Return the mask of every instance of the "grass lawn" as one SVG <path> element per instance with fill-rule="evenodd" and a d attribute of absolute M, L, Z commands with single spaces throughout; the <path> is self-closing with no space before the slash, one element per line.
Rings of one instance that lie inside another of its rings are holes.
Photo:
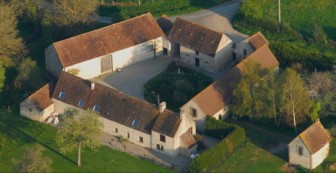
<path fill-rule="evenodd" d="M 178 74 L 178 70 L 174 64 L 170 64 L 166 70 L 160 74 L 150 80 L 145 84 L 144 89 L 144 94 L 145 98 L 148 102 L 156 104 L 157 102 L 157 95 L 159 95 L 161 101 L 167 101 L 167 107 L 172 110 L 178 111 L 180 107 L 201 91 L 206 87 L 211 84 L 212 80 L 210 77 L 208 77 L 201 73 L 185 68 L 180 67 L 180 74 Z"/>
<path fill-rule="evenodd" d="M 113 6 L 109 3 L 100 6 L 98 10 L 99 15 L 104 16 L 109 16 L 115 18 L 115 20 L 121 20 L 133 17 L 144 13 L 151 12 L 156 18 L 164 14 L 169 15 L 169 16 L 190 13 L 201 9 L 208 8 L 221 4 L 230 0 L 206 0 L 208 1 L 200 0 L 144 0 L 141 1 L 141 6 Z M 138 0 L 120 0 L 126 2 L 133 2 L 138 3 Z"/>
<path fill-rule="evenodd" d="M 273 155 L 261 148 L 254 144 L 250 142 L 248 142 L 245 146 L 235 153 L 230 157 L 221 165 L 212 171 L 213 172 L 284 172 L 279 169 L 279 168 L 283 166 L 286 162 L 283 160 Z"/>
<path fill-rule="evenodd" d="M 65 155 L 61 153 L 59 148 L 56 144 L 54 140 L 56 132 L 56 128 L 40 123 L 32 121 L 22 117 L 17 117 L 17 115 L 13 113 L 9 113 L 1 108 L 0 110 L 0 172 L 13 172 L 15 167 L 13 159 L 19 160 L 24 150 L 32 146 L 37 143 L 42 144 L 46 149 L 43 154 L 51 159 L 52 163 L 51 167 L 53 172 L 174 172 L 170 170 L 154 164 L 148 161 L 139 159 L 135 157 L 109 148 L 110 147 L 103 146 L 93 151 L 85 148 L 82 153 L 82 167 L 78 168 L 76 165 L 76 151 Z"/>

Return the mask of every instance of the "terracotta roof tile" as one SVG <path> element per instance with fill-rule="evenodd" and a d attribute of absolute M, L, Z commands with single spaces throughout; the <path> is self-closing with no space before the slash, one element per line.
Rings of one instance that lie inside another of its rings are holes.
<path fill-rule="evenodd" d="M 168 40 L 172 41 L 179 44 L 189 48 L 193 50 L 196 50 L 202 53 L 207 55 L 214 56 L 217 50 L 223 34 L 220 33 L 209 29 L 195 23 L 190 22 L 186 20 L 180 18 L 176 18 L 176 20 L 174 24 L 168 37 Z"/>
<path fill-rule="evenodd" d="M 266 44 L 269 45 L 269 43 L 265 37 L 261 32 L 257 32 L 257 33 L 247 38 L 247 39 L 252 46 L 256 49 L 258 49 L 264 45 Z"/>
<path fill-rule="evenodd" d="M 159 127 L 159 133 L 166 133 L 166 131 L 160 131 L 161 129 L 165 130 L 169 127 L 170 133 L 173 133 L 177 131 L 178 126 L 173 126 L 176 122 L 175 114 L 170 111 L 166 111 L 162 114 L 152 105 L 146 102 L 131 96 L 129 96 L 119 91 L 96 83 L 93 90 L 91 88 L 91 82 L 62 71 L 56 85 L 52 99 L 53 98 L 78 108 L 79 99 L 83 101 L 83 105 L 80 109 L 93 109 L 94 105 L 99 105 L 99 114 L 104 117 L 113 121 L 124 125 L 151 135 L 151 131 L 158 117 L 163 116 L 165 121 Z M 64 99 L 59 98 L 59 93 L 64 91 Z M 134 120 L 139 121 L 138 126 L 132 126 Z"/>
<path fill-rule="evenodd" d="M 51 98 L 52 92 L 54 88 L 54 84 L 50 83 L 48 83 L 28 97 L 27 99 L 32 102 L 36 104 L 38 109 L 41 111 L 42 111 L 48 107 L 53 104 L 53 102 Z"/>
<path fill-rule="evenodd" d="M 328 132 L 323 126 L 319 120 L 312 125 L 301 133 L 299 136 L 306 146 L 311 153 L 312 154 L 313 154 L 320 150 L 324 145 L 328 143 L 332 140 Z"/>
<path fill-rule="evenodd" d="M 168 136 L 170 137 L 174 137 L 180 125 L 181 121 L 178 114 L 169 110 L 165 110 L 164 112 L 159 115 L 152 130 Z"/>
<path fill-rule="evenodd" d="M 194 146 L 196 143 L 196 141 L 191 133 L 187 131 L 188 132 L 186 132 L 180 136 L 180 138 L 182 142 L 182 146 L 187 147 L 185 148 L 190 148 Z"/>
<path fill-rule="evenodd" d="M 220 78 L 214 82 L 194 97 L 193 99 L 204 113 L 211 116 L 213 115 L 230 103 L 232 97 L 233 85 L 236 82 L 240 79 L 242 74 L 241 72 L 245 65 L 249 61 L 253 61 L 260 64 L 262 68 L 274 68 L 278 66 L 279 62 L 268 47 L 268 45 L 264 45 L 250 55 L 238 64 L 233 68 L 227 72 Z"/>
<path fill-rule="evenodd" d="M 164 35 L 163 31 L 160 28 L 153 17 L 150 13 L 146 13 L 146 14 L 118 23 L 86 33 L 76 36 L 72 37 L 68 39 L 57 42 L 53 44 L 59 57 L 63 67 L 66 67 L 98 57 L 120 50 L 154 39 L 160 37 Z"/>

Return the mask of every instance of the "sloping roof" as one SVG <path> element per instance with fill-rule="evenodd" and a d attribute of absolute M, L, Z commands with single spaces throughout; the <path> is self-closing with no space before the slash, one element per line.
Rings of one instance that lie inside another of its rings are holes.
<path fill-rule="evenodd" d="M 331 141 L 331 137 L 329 136 L 328 132 L 323 126 L 319 120 L 318 120 L 308 128 L 302 132 L 299 136 L 303 142 L 306 146 L 309 151 L 313 154 L 320 150 L 323 146 Z"/>
<path fill-rule="evenodd" d="M 60 41 L 53 44 L 55 48 L 63 67 L 66 67 L 98 57 L 120 50 L 154 39 L 165 35 L 153 17 L 149 12 L 131 19 L 105 27 L 89 32 Z"/>
<path fill-rule="evenodd" d="M 48 83 L 28 97 L 27 99 L 32 102 L 36 104 L 37 108 L 41 111 L 42 111 L 54 103 L 53 102 L 51 99 L 52 92 L 54 88 L 54 84 L 50 83 Z"/>
<path fill-rule="evenodd" d="M 258 49 L 264 45 L 266 44 L 269 45 L 269 43 L 265 37 L 261 32 L 257 32 L 257 33 L 247 38 L 247 39 L 252 46 L 256 49 Z"/>
<path fill-rule="evenodd" d="M 174 136 L 176 132 L 179 124 L 177 126 L 173 126 L 179 118 L 171 111 L 166 110 L 161 115 L 159 112 L 153 105 L 139 99 L 124 94 L 119 91 L 96 83 L 93 90 L 91 88 L 91 82 L 72 75 L 62 71 L 56 85 L 52 99 L 53 98 L 78 108 L 79 99 L 83 101 L 83 107 L 80 109 L 92 109 L 95 105 L 99 105 L 99 114 L 105 118 L 145 133 L 150 134 L 153 127 L 156 122 L 157 118 L 163 116 L 165 122 L 160 124 L 157 129 L 159 133 L 164 133 L 168 132 Z M 64 98 L 62 99 L 58 97 L 60 92 L 64 92 Z M 135 127 L 133 123 L 134 120 L 138 122 Z M 172 129 L 167 130 L 168 126 Z"/>
<path fill-rule="evenodd" d="M 152 130 L 168 136 L 170 137 L 174 137 L 180 125 L 181 121 L 178 114 L 166 109 L 164 112 L 159 115 Z"/>
<path fill-rule="evenodd" d="M 180 136 L 180 138 L 182 142 L 181 145 L 182 143 L 182 147 L 183 146 L 189 149 L 189 148 L 193 147 L 196 143 L 196 141 L 192 134 L 188 131 L 186 132 Z"/>
<path fill-rule="evenodd" d="M 171 29 L 173 25 L 173 22 L 167 17 L 169 16 L 163 16 L 157 19 L 156 20 L 158 24 L 162 30 L 166 35 L 169 35 Z"/>
<path fill-rule="evenodd" d="M 220 78 L 214 82 L 194 97 L 193 99 L 197 104 L 203 112 L 205 114 L 211 116 L 213 115 L 230 103 L 232 97 L 233 85 L 235 83 L 243 76 L 241 72 L 245 65 L 249 61 L 253 61 L 260 64 L 262 68 L 275 68 L 280 64 L 269 48 L 268 45 L 264 45 L 251 54 L 233 68 L 227 72 Z"/>
<path fill-rule="evenodd" d="M 202 53 L 207 55 L 214 56 L 217 50 L 223 34 L 220 33 L 209 29 L 195 23 L 190 22 L 186 20 L 180 18 L 176 18 L 176 21 L 175 21 L 168 37 L 168 40 L 172 41 L 179 44 L 189 48 L 193 50 L 196 50 Z"/>

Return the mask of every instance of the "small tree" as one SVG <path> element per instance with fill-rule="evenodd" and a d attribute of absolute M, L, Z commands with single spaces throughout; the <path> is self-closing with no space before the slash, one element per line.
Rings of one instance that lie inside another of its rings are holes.
<path fill-rule="evenodd" d="M 6 70 L 4 66 L 2 64 L 0 60 L 0 92 L 1 92 L 5 85 L 5 81 L 6 77 L 5 74 Z"/>
<path fill-rule="evenodd" d="M 18 161 L 17 166 L 17 171 L 20 172 L 26 172 L 30 173 L 35 172 L 51 172 L 50 165 L 52 162 L 49 158 L 45 157 L 43 157 L 42 153 L 44 149 L 41 145 L 35 145 L 34 147 L 26 149 L 20 161 Z"/>
<path fill-rule="evenodd" d="M 161 40 L 152 40 L 148 42 L 146 49 L 151 52 L 153 52 L 154 56 L 155 59 L 156 57 L 156 52 L 159 47 L 161 42 L 159 41 Z"/>
<path fill-rule="evenodd" d="M 75 109 L 68 109 L 64 115 L 62 115 L 62 120 L 58 129 L 57 134 L 56 140 L 57 144 L 61 147 L 61 152 L 67 152 L 71 151 L 75 148 L 79 149 L 78 150 L 78 154 L 77 161 L 78 166 L 81 166 L 81 149 L 86 146 L 90 148 L 95 148 L 100 146 L 100 141 L 99 139 L 101 131 L 102 125 L 96 113 L 90 110 L 84 111 L 79 111 Z"/>

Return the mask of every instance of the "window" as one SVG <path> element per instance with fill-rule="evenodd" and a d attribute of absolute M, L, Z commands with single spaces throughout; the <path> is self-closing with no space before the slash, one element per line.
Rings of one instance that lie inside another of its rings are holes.
<path fill-rule="evenodd" d="M 81 109 L 82 108 L 84 104 L 84 101 L 80 100 L 79 99 L 78 105 Z"/>
<path fill-rule="evenodd" d="M 140 122 L 136 119 L 134 119 L 132 123 L 133 128 L 134 127 L 138 127 L 139 123 Z"/>
<path fill-rule="evenodd" d="M 237 48 L 236 47 L 236 43 L 233 43 L 232 46 L 233 49 Z"/>
<path fill-rule="evenodd" d="M 160 134 L 160 141 L 162 142 L 166 142 L 166 137 L 164 135 Z"/>
<path fill-rule="evenodd" d="M 118 133 L 118 128 L 115 128 L 114 131 L 116 133 Z"/>
<path fill-rule="evenodd" d="M 65 93 L 64 92 L 60 92 L 58 97 L 63 100 L 65 96 Z"/>
<path fill-rule="evenodd" d="M 303 147 L 299 146 L 297 148 L 297 152 L 301 157 L 303 154 Z"/>
<path fill-rule="evenodd" d="M 223 120 L 223 117 L 221 113 L 219 116 L 219 120 Z"/>
<path fill-rule="evenodd" d="M 143 143 L 143 137 L 139 136 L 138 142 L 139 141 L 141 143 Z"/>
<path fill-rule="evenodd" d="M 94 105 L 93 110 L 96 112 L 98 112 L 100 107 L 99 105 Z"/>
<path fill-rule="evenodd" d="M 157 149 L 163 151 L 163 145 L 157 144 Z"/>
<path fill-rule="evenodd" d="M 195 65 L 196 67 L 200 67 L 200 59 L 199 58 L 195 58 Z"/>
<path fill-rule="evenodd" d="M 248 55 L 247 54 L 247 50 L 245 48 L 244 50 L 244 56 Z"/>
<path fill-rule="evenodd" d="M 127 138 L 130 138 L 130 134 L 131 133 L 127 132 Z"/>
<path fill-rule="evenodd" d="M 194 117 L 197 117 L 197 110 L 193 108 L 189 108 L 191 109 L 190 112 L 191 110 L 190 114 Z"/>
<path fill-rule="evenodd" d="M 195 53 L 197 55 L 199 55 L 199 51 L 196 50 Z"/>

